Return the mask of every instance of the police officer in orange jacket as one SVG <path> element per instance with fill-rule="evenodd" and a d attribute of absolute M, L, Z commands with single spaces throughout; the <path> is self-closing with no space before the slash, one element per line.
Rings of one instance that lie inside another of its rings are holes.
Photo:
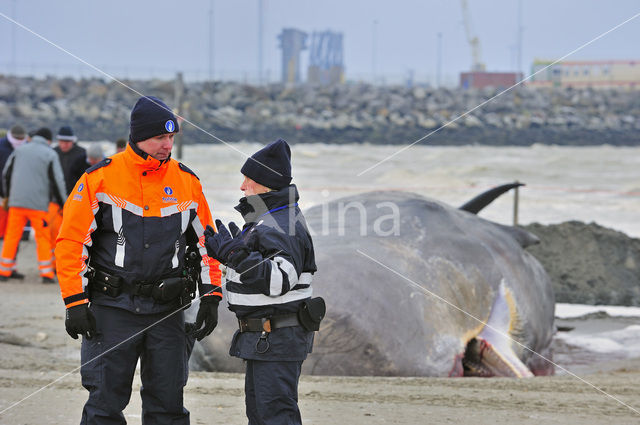
<path fill-rule="evenodd" d="M 58 277 L 67 311 L 65 323 L 67 332 L 75 339 L 82 333 L 81 368 L 82 384 L 90 393 L 82 414 L 82 424 L 126 423 L 122 411 L 130 400 L 132 382 L 138 359 L 141 367 L 142 422 L 150 424 L 189 424 L 189 413 L 183 406 L 183 389 L 188 375 L 188 360 L 194 337 L 199 340 L 211 333 L 217 324 L 217 308 L 221 298 L 219 262 L 208 257 L 204 244 L 204 230 L 211 222 L 211 214 L 198 178 L 185 166 L 170 158 L 174 135 L 178 130 L 177 118 L 159 98 L 141 97 L 131 112 L 130 141 L 125 151 L 114 155 L 89 168 L 76 184 L 65 204 L 64 216 L 55 251 Z M 199 270 L 196 274 L 201 300 L 196 322 L 186 331 L 182 307 L 190 301 L 188 297 L 190 280 L 185 277 L 185 251 L 195 253 Z"/>

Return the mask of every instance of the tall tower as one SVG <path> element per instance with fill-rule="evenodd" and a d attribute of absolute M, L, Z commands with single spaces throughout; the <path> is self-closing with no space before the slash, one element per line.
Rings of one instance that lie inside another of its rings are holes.
<path fill-rule="evenodd" d="M 300 53 L 307 48 L 306 41 L 308 36 L 305 32 L 292 28 L 285 28 L 278 37 L 282 51 L 282 82 L 287 83 L 300 83 Z"/>

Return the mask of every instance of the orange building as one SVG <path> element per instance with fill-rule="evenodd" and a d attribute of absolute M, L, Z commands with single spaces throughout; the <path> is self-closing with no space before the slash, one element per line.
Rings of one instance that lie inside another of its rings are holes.
<path fill-rule="evenodd" d="M 499 89 L 505 89 L 510 87 L 522 80 L 522 73 L 510 72 L 497 72 L 475 71 L 465 72 L 460 74 L 460 87 L 466 89 L 473 88 L 482 89 L 480 88 L 493 87 Z"/>

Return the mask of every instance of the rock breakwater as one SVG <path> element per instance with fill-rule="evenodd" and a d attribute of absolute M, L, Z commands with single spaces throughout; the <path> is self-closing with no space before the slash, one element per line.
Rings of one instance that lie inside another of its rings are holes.
<path fill-rule="evenodd" d="M 330 87 L 299 86 L 289 87 L 279 84 L 255 86 L 231 82 L 197 82 L 185 84 L 182 105 L 175 105 L 174 81 L 123 81 L 130 89 L 119 83 L 100 79 L 36 78 L 0 76 L 0 127 L 7 128 L 17 122 L 30 129 L 45 125 L 56 128 L 63 124 L 73 125 L 82 140 L 112 140 L 127 136 L 129 113 L 139 93 L 159 96 L 200 129 L 188 124 L 183 125 L 185 143 L 215 142 L 208 132 L 225 141 L 267 141 L 281 136 L 293 142 L 400 144 L 411 143 L 450 123 L 430 136 L 424 143 L 443 145 L 481 144 L 498 145 L 530 145 L 535 143 L 570 145 L 636 145 L 640 143 L 640 98 L 635 91 L 622 89 L 516 88 L 493 99 L 500 92 L 496 89 L 470 90 L 459 89 L 346 84 Z M 456 119 L 489 99 L 482 107 Z"/>

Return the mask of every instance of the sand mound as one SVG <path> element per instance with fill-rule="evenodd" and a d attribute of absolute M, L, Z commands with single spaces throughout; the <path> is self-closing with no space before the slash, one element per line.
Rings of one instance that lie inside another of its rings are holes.
<path fill-rule="evenodd" d="M 532 224 L 524 227 L 542 240 L 539 245 L 527 248 L 543 265 L 551 277 L 556 295 L 556 302 L 636 306 L 640 306 L 640 239 L 631 238 L 623 233 L 603 227 L 595 223 L 586 223 L 570 221 L 559 224 L 551 225 Z"/>

